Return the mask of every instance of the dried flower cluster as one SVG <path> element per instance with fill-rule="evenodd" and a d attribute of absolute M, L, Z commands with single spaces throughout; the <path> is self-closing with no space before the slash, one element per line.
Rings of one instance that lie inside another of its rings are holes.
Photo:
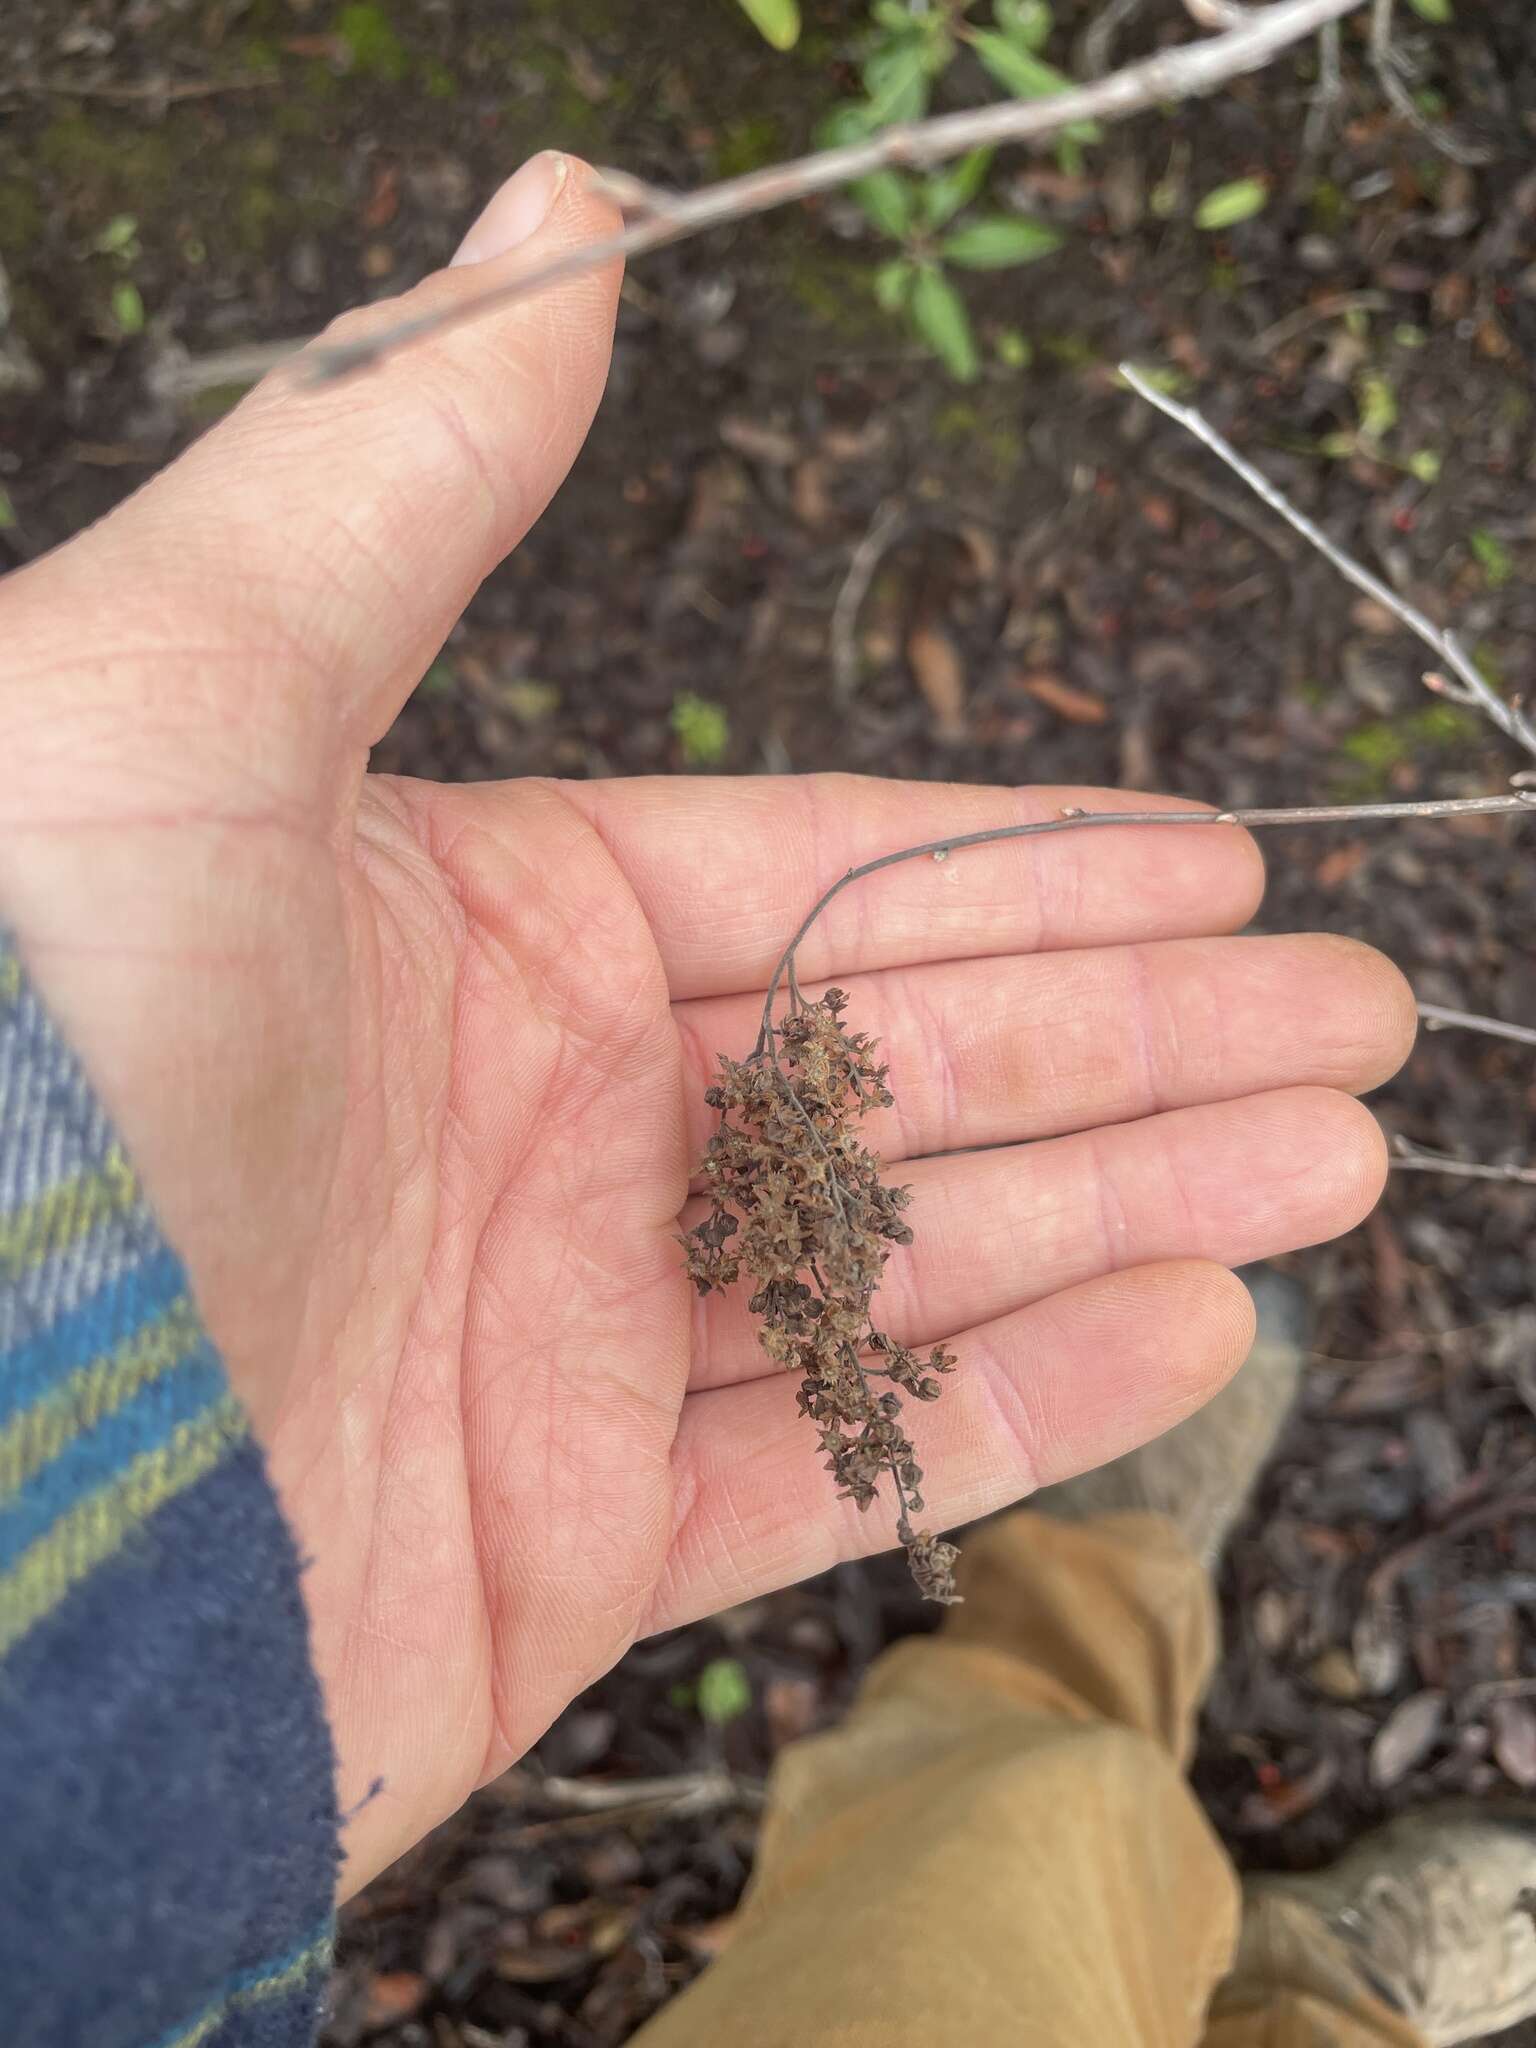
<path fill-rule="evenodd" d="M 721 1078 L 705 1095 L 722 1116 L 702 1166 L 713 1199 L 709 1215 L 685 1239 L 690 1274 L 701 1294 L 728 1287 L 745 1272 L 756 1285 L 749 1307 L 761 1320 L 759 1339 L 771 1360 L 800 1376 L 799 1409 L 814 1423 L 840 1494 L 866 1509 L 889 1472 L 899 1507 L 898 1532 L 924 1597 L 954 1603 L 954 1546 L 913 1527 L 911 1516 L 922 1511 L 922 1473 L 902 1424 L 903 1395 L 935 1400 L 955 1357 L 937 1345 L 923 1359 L 874 1328 L 870 1308 L 892 1246 L 913 1242 L 903 1217 L 910 1191 L 882 1184 L 878 1162 L 859 1136 L 858 1122 L 869 1109 L 894 1103 L 869 1035 L 844 1028 L 845 993 L 835 988 L 809 1004 L 792 987 L 790 1012 L 750 1059 L 721 1058 Z"/>

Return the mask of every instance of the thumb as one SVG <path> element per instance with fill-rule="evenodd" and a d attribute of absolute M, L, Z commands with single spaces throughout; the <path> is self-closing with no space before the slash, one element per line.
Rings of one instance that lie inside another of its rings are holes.
<path fill-rule="evenodd" d="M 213 752 L 227 764 L 233 739 L 255 749 L 262 784 L 291 798 L 315 795 L 384 731 L 482 578 L 523 537 L 564 477 L 589 428 L 607 374 L 619 277 L 617 265 L 581 274 L 402 351 L 348 380 L 316 385 L 299 365 L 273 373 L 220 425 L 98 527 L 12 579 L 0 604 L 2 634 L 22 673 L 58 678 L 61 622 L 69 621 L 70 721 L 91 712 L 80 696 L 98 691 L 117 731 L 124 702 L 151 693 L 159 746 L 181 719 L 187 747 L 212 726 Z M 451 265 L 401 298 L 342 316 L 321 340 L 359 341 L 409 316 L 456 307 L 573 247 L 613 231 L 617 218 L 583 164 L 551 152 L 531 159 L 491 200 Z"/>

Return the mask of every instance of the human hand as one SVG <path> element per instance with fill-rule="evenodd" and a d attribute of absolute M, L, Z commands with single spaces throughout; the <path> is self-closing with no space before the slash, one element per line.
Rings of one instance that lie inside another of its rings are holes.
<path fill-rule="evenodd" d="M 346 1831 L 354 1887 L 513 1759 L 633 1640 L 894 1541 L 893 1512 L 836 1502 L 787 1378 L 768 1369 L 739 1299 L 695 1301 L 675 1239 L 707 1133 L 704 1090 L 717 1052 L 746 1052 L 774 958 L 814 897 L 848 865 L 906 844 L 1099 801 L 1097 792 L 911 787 L 840 778 L 441 786 L 365 775 L 366 758 L 482 577 L 537 517 L 581 443 L 604 382 L 618 279 L 594 272 L 325 389 L 274 378 L 120 512 L 0 589 L 0 911 L 122 1130 L 269 1451 L 272 1473 L 311 1567 L 304 1581 L 348 1805 L 377 1773 L 385 1786 Z M 1385 960 L 1335 938 L 1236 939 L 1262 889 L 1256 848 L 1233 829 L 1062 834 L 893 869 L 842 895 L 801 952 L 801 978 L 850 990 L 850 1023 L 883 1039 L 899 1107 L 873 1120 L 870 1139 L 913 1185 L 916 1245 L 889 1265 L 881 1321 L 902 1341 L 952 1340 L 962 1368 L 915 1421 L 933 1526 L 956 1524 L 1135 1445 L 1196 1407 L 1246 1351 L 1248 1296 L 1227 1268 L 1335 1234 L 1366 1213 L 1385 1171 L 1376 1123 L 1349 1097 L 1396 1067 L 1414 1029 L 1410 995 Z M 408 304 L 439 307 L 613 223 L 575 164 L 522 255 L 486 253 L 558 181 L 547 157 L 497 198 L 462 267 L 425 281 Z M 364 335 L 400 310 L 378 306 L 341 324 Z"/>

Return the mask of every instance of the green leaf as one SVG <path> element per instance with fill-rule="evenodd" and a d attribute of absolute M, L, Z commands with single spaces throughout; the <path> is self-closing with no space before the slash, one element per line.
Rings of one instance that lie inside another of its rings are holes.
<path fill-rule="evenodd" d="M 765 40 L 775 49 L 785 52 L 794 47 L 799 37 L 801 27 L 798 0 L 738 0 L 738 4 Z"/>
<path fill-rule="evenodd" d="M 18 523 L 17 517 L 12 500 L 4 487 L 0 487 L 0 531 L 15 529 Z"/>
<path fill-rule="evenodd" d="M 111 308 L 114 320 L 121 334 L 128 338 L 139 335 L 144 329 L 146 317 L 143 301 L 139 290 L 131 281 L 123 280 L 114 286 L 111 296 Z"/>
<path fill-rule="evenodd" d="M 1490 589 L 1497 589 L 1509 582 L 1513 575 L 1515 566 L 1511 553 L 1499 538 L 1487 529 L 1475 528 L 1469 533 L 1468 540 L 1472 554 L 1484 572 L 1485 579 Z"/>
<path fill-rule="evenodd" d="M 517 677 L 500 684 L 496 693 L 499 701 L 505 704 L 521 723 L 532 726 L 543 722 L 557 710 L 562 700 L 562 691 L 558 685 L 530 677 Z"/>
<path fill-rule="evenodd" d="M 409 54 L 388 19 L 385 9 L 374 0 L 355 0 L 343 7 L 336 23 L 336 35 L 347 51 L 352 70 L 361 76 L 397 85 L 403 81 L 410 67 Z"/>
<path fill-rule="evenodd" d="M 1452 23 L 1454 19 L 1452 0 L 1408 0 L 1408 4 L 1421 19 L 1436 25 L 1444 25 Z"/>
<path fill-rule="evenodd" d="M 994 31 L 977 30 L 970 35 L 969 40 L 979 59 L 996 82 L 1016 98 L 1033 99 L 1053 96 L 1070 89 L 1072 81 L 1055 68 L 1007 37 Z M 1084 120 L 1069 124 L 1062 132 L 1080 142 L 1091 142 L 1099 140 L 1102 132 L 1097 122 Z"/>
<path fill-rule="evenodd" d="M 916 267 L 908 258 L 894 258 L 882 265 L 874 272 L 873 285 L 876 301 L 886 312 L 895 312 L 903 309 L 909 300 L 917 273 Z"/>
<path fill-rule="evenodd" d="M 990 147 L 972 151 L 949 166 L 929 174 L 921 188 L 921 202 L 925 224 L 932 229 L 940 228 L 962 207 L 975 198 L 985 180 L 994 152 Z"/>
<path fill-rule="evenodd" d="M 877 169 L 851 185 L 850 192 L 872 223 L 884 233 L 898 240 L 904 238 L 912 224 L 914 213 L 914 190 L 907 179 L 890 169 Z"/>
<path fill-rule="evenodd" d="M 1221 185 L 1205 195 L 1195 210 L 1194 224 L 1203 231 L 1215 231 L 1227 228 L 1254 217 L 1266 207 L 1270 195 L 1268 181 L 1262 178 L 1250 177 Z"/>
<path fill-rule="evenodd" d="M 863 142 L 869 138 L 875 127 L 872 109 L 863 102 L 847 102 L 832 109 L 816 126 L 813 132 L 814 145 L 821 150 L 834 149 Z"/>
<path fill-rule="evenodd" d="M 1426 485 L 1434 484 L 1441 474 L 1442 458 L 1438 452 L 1430 449 L 1422 449 L 1411 454 L 1406 465 L 1409 472 L 1418 481 Z"/>
<path fill-rule="evenodd" d="M 927 37 L 910 35 L 878 47 L 862 66 L 861 77 L 869 97 L 872 127 L 920 119 L 927 109 L 929 90 Z"/>
<path fill-rule="evenodd" d="M 115 256 L 127 256 L 135 247 L 139 224 L 133 215 L 121 214 L 109 221 L 96 238 L 93 247 L 96 253 Z"/>
<path fill-rule="evenodd" d="M 1048 0 L 995 0 L 994 13 L 999 27 L 1008 39 L 1027 52 L 1035 52 L 1044 46 L 1050 35 L 1053 25 L 1053 10 Z"/>
<path fill-rule="evenodd" d="M 1399 417 L 1398 403 L 1392 385 L 1380 375 L 1367 374 L 1360 379 L 1357 396 L 1360 412 L 1361 433 L 1367 440 L 1378 441 L 1391 431 Z"/>
<path fill-rule="evenodd" d="M 998 269 L 1033 262 L 1057 250 L 1064 238 L 1055 228 L 1022 217 L 984 216 L 964 224 L 940 245 L 944 259 L 969 269 Z"/>
<path fill-rule="evenodd" d="M 729 721 L 724 708 L 685 690 L 674 698 L 670 716 L 671 727 L 679 742 L 684 761 L 689 767 L 706 767 L 716 764 L 723 756 L 729 743 Z"/>
<path fill-rule="evenodd" d="M 911 312 L 916 330 L 959 382 L 972 382 L 979 371 L 979 360 L 971 324 L 964 302 L 939 269 L 925 266 L 918 274 L 913 288 Z"/>
<path fill-rule="evenodd" d="M 719 1658 L 708 1663 L 699 1675 L 696 1692 L 698 1712 L 706 1722 L 715 1726 L 724 1726 L 738 1718 L 750 1708 L 752 1701 L 751 1685 L 743 1666 L 735 1658 Z"/>
<path fill-rule="evenodd" d="M 1031 365 L 1034 353 L 1032 343 L 1017 327 L 1005 327 L 997 333 L 994 346 L 998 360 L 1006 368 L 1016 371 L 1023 371 Z"/>

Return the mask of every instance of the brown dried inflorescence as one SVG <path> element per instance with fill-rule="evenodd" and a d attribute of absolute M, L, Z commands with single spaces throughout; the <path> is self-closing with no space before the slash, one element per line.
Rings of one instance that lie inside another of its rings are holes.
<path fill-rule="evenodd" d="M 868 1110 L 894 1104 L 873 1039 L 842 1024 L 848 997 L 834 987 L 812 1004 L 793 994 L 790 1012 L 748 1060 L 721 1059 L 721 1078 L 705 1095 L 722 1116 L 702 1166 L 713 1200 L 709 1215 L 686 1238 L 689 1272 L 701 1294 L 731 1286 L 744 1272 L 756 1285 L 749 1307 L 761 1320 L 759 1339 L 771 1360 L 800 1376 L 799 1408 L 814 1423 L 840 1494 L 866 1510 L 889 1473 L 899 1509 L 898 1533 L 925 1598 L 954 1603 L 954 1546 L 912 1526 L 911 1515 L 922 1512 L 922 1473 L 902 1424 L 903 1396 L 933 1401 L 956 1360 L 940 1345 L 921 1357 L 875 1328 L 870 1309 L 892 1247 L 913 1242 L 903 1215 L 910 1191 L 882 1183 L 878 1162 L 859 1136 L 858 1123 Z"/>

